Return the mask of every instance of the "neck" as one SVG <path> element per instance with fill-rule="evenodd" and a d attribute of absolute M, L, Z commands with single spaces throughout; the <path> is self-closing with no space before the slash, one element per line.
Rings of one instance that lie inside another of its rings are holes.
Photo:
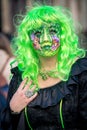
<path fill-rule="evenodd" d="M 43 70 L 47 70 L 48 71 L 56 68 L 57 59 L 55 55 L 54 57 L 39 57 L 40 61 L 41 69 Z"/>

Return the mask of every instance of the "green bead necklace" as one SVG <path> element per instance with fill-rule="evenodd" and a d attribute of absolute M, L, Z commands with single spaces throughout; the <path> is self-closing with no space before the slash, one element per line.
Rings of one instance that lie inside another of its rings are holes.
<path fill-rule="evenodd" d="M 55 70 L 49 70 L 51 71 L 42 70 L 44 71 L 40 70 L 39 73 L 40 75 L 43 80 L 47 80 L 49 78 L 47 77 L 58 78 L 58 73 L 57 69 L 53 69 Z"/>

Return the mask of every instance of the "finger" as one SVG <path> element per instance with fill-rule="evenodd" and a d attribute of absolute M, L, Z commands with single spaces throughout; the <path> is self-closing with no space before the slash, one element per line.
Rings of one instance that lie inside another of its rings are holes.
<path fill-rule="evenodd" d="M 31 92 L 32 93 L 33 91 L 33 95 L 34 95 L 36 91 L 35 92 L 36 86 L 35 84 L 32 88 L 28 88 L 30 87 L 28 85 L 25 90 L 22 92 L 26 93 Z"/>
<path fill-rule="evenodd" d="M 37 97 L 38 93 L 36 92 L 34 95 L 29 98 L 26 99 L 28 99 L 28 103 L 29 103 L 35 99 Z"/>
<path fill-rule="evenodd" d="M 36 85 L 34 85 L 30 90 L 34 92 L 35 88 L 36 90 Z"/>
<path fill-rule="evenodd" d="M 28 81 L 30 82 L 24 86 L 26 87 L 24 87 L 23 92 L 27 91 L 32 83 L 32 81 Z"/>
<path fill-rule="evenodd" d="M 22 90 L 25 85 L 27 81 L 27 78 L 25 78 L 21 83 L 18 89 L 18 90 Z"/>

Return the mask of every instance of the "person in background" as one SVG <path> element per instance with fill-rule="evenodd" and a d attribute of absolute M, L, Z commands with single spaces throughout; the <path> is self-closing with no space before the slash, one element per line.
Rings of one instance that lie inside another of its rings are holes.
<path fill-rule="evenodd" d="M 10 79 L 10 70 L 11 66 L 10 68 L 10 63 L 14 58 L 13 54 L 11 50 L 10 43 L 9 39 L 2 33 L 0 33 L 0 114 L 2 110 L 6 105 L 7 101 L 7 98 L 8 90 Z"/>
<path fill-rule="evenodd" d="M 43 6 L 38 6 L 33 8 L 27 12 L 23 20 L 19 26 L 17 32 L 18 30 L 18 35 L 13 40 L 15 45 L 17 49 L 15 50 L 16 58 L 17 63 L 18 61 L 18 66 L 12 68 L 11 72 L 13 76 L 11 80 L 8 95 L 8 102 L 7 106 L 2 113 L 1 125 L 4 130 L 9 130 L 7 129 L 16 130 L 64 130 L 87 130 L 87 59 L 85 56 L 86 51 L 79 47 L 78 37 L 75 28 L 74 23 L 69 10 L 65 9 L 64 7 L 56 6 L 49 6 L 45 5 Z"/>
<path fill-rule="evenodd" d="M 10 65 L 11 61 L 15 60 L 14 59 L 14 56 L 12 50 L 11 49 L 11 45 L 9 39 L 2 33 L 0 33 L 0 72 L 2 72 L 2 73 L 5 78 L 7 83 L 9 84 L 10 80 L 10 67 L 11 69 Z"/>

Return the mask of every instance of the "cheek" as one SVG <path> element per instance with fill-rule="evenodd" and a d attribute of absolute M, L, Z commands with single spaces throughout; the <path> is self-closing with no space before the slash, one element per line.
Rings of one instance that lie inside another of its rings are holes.
<path fill-rule="evenodd" d="M 31 39 L 33 43 L 33 47 L 38 50 L 42 49 L 41 48 L 39 42 L 39 38 L 37 38 L 33 33 L 31 36 Z"/>
<path fill-rule="evenodd" d="M 56 36 L 52 36 L 52 42 L 53 44 L 58 43 L 60 42 L 59 38 Z"/>
<path fill-rule="evenodd" d="M 52 43 L 51 50 L 53 50 L 53 51 L 57 49 L 60 45 L 59 41 L 60 43 L 60 41 L 58 37 L 57 36 L 53 36 L 52 39 Z"/>

